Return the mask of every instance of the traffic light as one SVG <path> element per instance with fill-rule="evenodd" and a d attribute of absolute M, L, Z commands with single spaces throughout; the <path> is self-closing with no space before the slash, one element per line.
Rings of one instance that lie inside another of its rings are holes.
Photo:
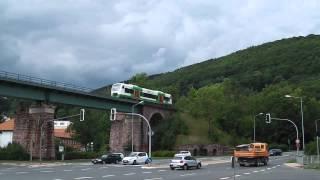
<path fill-rule="evenodd" d="M 271 123 L 271 114 L 270 113 L 266 113 L 266 123 Z"/>
<path fill-rule="evenodd" d="M 116 120 L 116 115 L 117 113 L 116 108 L 112 108 L 110 114 L 110 121 L 112 121 Z"/>
<path fill-rule="evenodd" d="M 80 121 L 84 121 L 85 113 L 85 109 L 80 109 Z"/>

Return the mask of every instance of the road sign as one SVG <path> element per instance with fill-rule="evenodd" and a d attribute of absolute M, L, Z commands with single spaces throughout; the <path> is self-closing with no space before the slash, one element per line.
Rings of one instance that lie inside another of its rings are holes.
<path fill-rule="evenodd" d="M 59 152 L 64 152 L 64 146 L 59 146 Z"/>

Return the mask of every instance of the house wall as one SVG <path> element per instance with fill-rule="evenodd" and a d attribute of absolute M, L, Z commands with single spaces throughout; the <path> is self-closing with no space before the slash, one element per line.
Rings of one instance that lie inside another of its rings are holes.
<path fill-rule="evenodd" d="M 12 131 L 4 131 L 0 132 L 0 146 L 1 148 L 5 147 L 10 143 L 12 143 L 12 139 L 13 135 Z"/>

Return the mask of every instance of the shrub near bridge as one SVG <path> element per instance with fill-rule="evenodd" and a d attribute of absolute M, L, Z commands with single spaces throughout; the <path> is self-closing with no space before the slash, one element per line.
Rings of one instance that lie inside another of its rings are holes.
<path fill-rule="evenodd" d="M 165 151 L 158 151 L 152 152 L 152 156 L 155 157 L 173 157 L 175 153 L 175 151 L 169 151 L 163 150 Z"/>
<path fill-rule="evenodd" d="M 4 148 L 0 148 L 0 160 L 27 160 L 29 158 L 29 154 L 24 150 L 22 146 L 16 143 L 9 143 L 8 146 Z"/>

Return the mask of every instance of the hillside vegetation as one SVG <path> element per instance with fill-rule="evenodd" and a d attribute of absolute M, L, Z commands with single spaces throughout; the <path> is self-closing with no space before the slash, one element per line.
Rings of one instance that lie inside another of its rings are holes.
<path fill-rule="evenodd" d="M 292 119 L 298 126 L 301 133 L 300 99 L 287 98 L 283 96 L 287 94 L 303 98 L 304 112 L 305 138 L 307 142 L 312 141 L 315 135 L 314 120 L 320 118 L 320 90 L 320 35 L 311 35 L 304 37 L 297 37 L 280 40 L 245 49 L 220 58 L 208 60 L 204 62 L 181 68 L 171 72 L 149 76 L 143 73 L 138 74 L 130 79 L 129 82 L 153 89 L 158 89 L 173 94 L 175 105 L 179 111 L 174 119 L 184 122 L 187 126 L 188 132 L 183 134 L 176 134 L 176 144 L 201 143 L 220 143 L 228 145 L 249 142 L 253 137 L 253 117 L 260 112 L 270 112 L 273 117 Z M 281 144 L 293 144 L 295 137 L 295 131 L 290 123 L 274 121 L 270 124 L 265 124 L 264 116 L 257 116 L 257 140 Z"/>

